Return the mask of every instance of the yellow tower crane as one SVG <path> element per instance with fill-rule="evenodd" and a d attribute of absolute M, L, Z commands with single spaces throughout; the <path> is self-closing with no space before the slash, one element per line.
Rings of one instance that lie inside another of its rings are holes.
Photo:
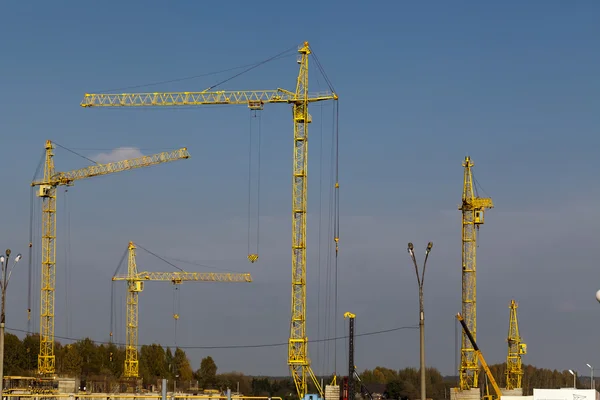
<path fill-rule="evenodd" d="M 136 247 L 133 242 L 129 242 L 128 251 L 128 274 L 123 276 L 113 276 L 112 281 L 127 281 L 127 288 L 128 292 L 127 296 L 126 319 L 126 356 L 124 366 L 124 378 L 137 378 L 139 375 L 139 369 L 137 347 L 138 349 L 138 301 L 139 293 L 143 291 L 144 281 L 157 281 L 170 282 L 174 284 L 180 284 L 185 281 L 206 282 L 223 282 L 234 283 L 253 282 L 250 273 L 213 273 L 191 272 L 138 272 L 136 258 Z"/>
<path fill-rule="evenodd" d="M 56 203 L 58 186 L 71 186 L 78 180 L 120 172 L 188 158 L 191 157 L 185 147 L 178 150 L 109 163 L 92 165 L 84 168 L 66 172 L 56 172 L 54 165 L 53 143 L 48 140 L 45 146 L 45 163 L 43 179 L 32 182 L 30 186 L 39 186 L 38 197 L 42 197 L 42 226 L 41 289 L 40 326 L 40 349 L 38 357 L 38 374 L 53 374 L 55 370 L 54 337 L 55 298 L 56 270 Z"/>
<path fill-rule="evenodd" d="M 462 203 L 459 208 L 462 212 L 462 315 L 473 336 L 473 340 L 476 340 L 476 269 L 477 235 L 480 227 L 484 222 L 484 213 L 485 209 L 493 208 L 492 198 L 484 198 L 477 195 L 473 182 L 472 168 L 474 164 L 468 155 L 463 162 L 464 172 Z M 465 390 L 478 387 L 479 365 L 478 359 L 472 344 L 465 331 L 462 332 L 461 357 L 459 373 L 460 389 Z"/>
<path fill-rule="evenodd" d="M 478 359 L 481 364 L 488 379 L 492 387 L 494 392 L 495 398 L 489 394 L 489 386 L 486 386 L 487 395 L 483 395 L 483 399 L 488 400 L 500 400 L 502 395 L 501 391 L 493 375 L 490 370 L 486 361 L 481 351 L 477 345 L 475 340 L 463 317 L 462 317 L 460 313 L 455 316 L 462 326 L 463 332 L 467 337 L 473 348 L 473 355 Z"/>
<path fill-rule="evenodd" d="M 506 390 L 522 389 L 522 380 L 523 374 L 522 361 L 521 356 L 527 353 L 527 345 L 522 342 L 519 331 L 517 312 L 518 305 L 514 299 L 512 299 L 510 305 L 509 327 L 507 340 L 508 344 L 508 350 L 506 372 Z"/>
<path fill-rule="evenodd" d="M 294 92 L 283 89 L 254 91 L 218 91 L 146 93 L 112 94 L 86 94 L 80 105 L 85 108 L 92 107 L 196 106 L 209 105 L 245 105 L 254 110 L 262 110 L 265 103 L 278 103 L 291 104 L 294 128 L 293 133 L 292 232 L 292 284 L 291 319 L 288 352 L 288 364 L 300 399 L 305 398 L 309 377 L 322 397 L 323 389 L 312 370 L 308 353 L 308 340 L 306 334 L 306 242 L 307 186 L 308 158 L 308 124 L 313 119 L 308 112 L 308 103 L 331 100 L 338 100 L 338 95 L 332 90 L 324 93 L 308 94 L 308 62 L 311 49 L 308 42 L 304 42 L 298 49 L 300 56 L 298 60 L 300 67 Z M 339 185 L 336 181 L 334 189 L 339 190 Z M 339 237 L 335 236 L 336 250 Z M 249 260 L 253 261 L 254 255 L 249 255 Z"/>

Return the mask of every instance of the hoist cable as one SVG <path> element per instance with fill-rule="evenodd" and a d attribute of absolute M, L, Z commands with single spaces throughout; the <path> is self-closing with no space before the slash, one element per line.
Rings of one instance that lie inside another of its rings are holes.
<path fill-rule="evenodd" d="M 65 242 L 63 249 L 64 275 L 63 273 L 65 286 L 64 290 L 65 312 L 65 333 L 68 337 L 70 335 L 69 330 L 69 298 L 68 294 L 69 288 L 69 281 L 68 277 L 69 273 L 68 264 L 68 250 L 69 252 L 68 243 L 69 239 L 68 234 L 68 220 L 67 216 L 68 210 L 68 189 L 64 187 L 63 194 L 64 198 L 63 207 L 63 224 L 64 228 L 63 235 L 63 239 Z"/>
<path fill-rule="evenodd" d="M 334 219 L 333 221 L 334 211 L 333 207 L 334 205 L 334 152 L 335 148 L 334 135 L 331 136 L 329 163 L 329 181 L 328 185 L 329 189 L 328 206 L 328 231 L 327 236 L 328 240 L 327 255 L 327 296 L 326 305 L 327 311 L 326 328 L 326 335 L 331 337 L 332 326 L 331 328 L 332 320 L 334 325 L 336 316 L 331 317 L 334 290 L 332 282 L 333 268 L 333 261 L 332 257 L 333 253 L 332 248 L 333 241 L 328 239 L 333 237 Z M 330 361 L 331 351 L 329 347 L 329 342 L 325 342 L 325 349 L 328 369 L 331 367 Z"/>
<path fill-rule="evenodd" d="M 114 322 L 115 304 L 114 298 L 115 296 L 115 281 L 111 281 L 111 285 L 110 306 L 110 320 L 109 331 L 110 329 L 109 338 L 109 343 L 113 343 Z"/>
<path fill-rule="evenodd" d="M 251 253 L 250 249 L 251 245 L 251 201 L 252 173 L 252 138 L 253 134 L 252 123 L 252 110 L 250 110 L 249 127 L 249 134 L 248 157 L 248 193 L 247 216 L 248 220 L 247 233 L 247 254 L 249 257 Z"/>
<path fill-rule="evenodd" d="M 31 326 L 32 291 L 33 265 L 33 245 L 32 247 L 33 239 L 34 211 L 34 206 L 35 188 L 31 186 L 30 193 L 30 216 L 29 239 L 29 244 L 28 249 L 29 253 L 28 260 L 28 291 L 27 314 L 27 331 L 28 335 L 32 333 Z"/>
<path fill-rule="evenodd" d="M 317 338 L 321 339 L 321 321 L 322 317 L 321 302 L 321 272 L 322 260 L 321 256 L 322 244 L 322 191 L 323 169 L 323 108 L 321 105 L 320 110 L 321 115 L 320 118 L 320 140 L 319 159 L 320 159 L 319 166 L 319 204 L 318 235 L 317 258 L 318 271 L 317 282 Z M 321 354 L 321 346 L 317 345 L 317 356 L 316 361 L 321 362 L 320 352 Z M 321 374 L 323 374 L 325 370 L 321 370 Z"/>
<path fill-rule="evenodd" d="M 249 262 L 255 262 L 259 254 L 260 230 L 260 188 L 261 150 L 262 114 L 256 110 L 251 110 L 249 129 L 248 182 L 248 202 L 247 206 L 248 210 L 247 242 L 247 251 Z M 255 142 L 257 147 L 256 172 L 257 176 L 256 187 L 256 213 L 255 215 L 252 206 L 253 194 L 253 170 L 254 168 L 253 149 Z M 257 119 L 257 132 L 255 136 L 253 127 L 253 118 Z M 256 218 L 256 224 L 255 229 L 252 228 L 253 219 Z M 255 240 L 251 239 L 255 234 Z"/>
<path fill-rule="evenodd" d="M 261 189 L 260 191 L 261 183 L 261 147 L 262 125 L 262 113 L 258 113 L 258 126 L 257 161 L 257 203 L 256 226 L 256 255 L 260 254 L 260 248 L 259 250 L 260 242 L 260 199 Z"/>
<path fill-rule="evenodd" d="M 335 142 L 334 155 L 334 169 L 335 179 L 333 197 L 334 208 L 333 212 L 334 224 L 333 230 L 335 246 L 334 271 L 334 288 L 335 303 L 334 308 L 335 312 L 334 323 L 334 336 L 337 337 L 338 304 L 338 250 L 339 228 L 339 166 L 338 151 L 339 149 L 337 123 L 337 108 L 333 106 L 333 114 L 334 114 L 332 130 L 332 135 Z M 337 374 L 337 344 L 334 344 L 334 374 Z"/>
<path fill-rule="evenodd" d="M 179 294 L 178 290 L 180 289 L 178 287 L 175 283 L 174 287 L 173 296 L 173 307 L 174 329 L 174 344 L 176 348 L 177 346 L 177 325 L 179 317 L 179 303 L 178 305 Z"/>
<path fill-rule="evenodd" d="M 115 314 L 117 313 L 115 298 L 116 293 L 115 290 L 115 285 L 116 281 L 112 280 L 111 283 L 111 299 L 110 322 L 110 341 L 112 344 L 113 333 L 117 331 L 117 326 L 115 318 Z M 120 269 L 128 254 L 128 249 L 126 249 L 123 254 L 118 265 L 113 274 L 113 277 L 115 277 Z"/>
<path fill-rule="evenodd" d="M 33 292 L 34 258 L 33 248 L 34 232 L 35 219 L 35 187 L 32 186 L 30 190 L 30 213 L 29 239 L 28 276 L 28 293 L 27 316 L 27 330 L 28 334 L 32 334 L 31 323 L 31 318 L 33 299 Z M 45 159 L 45 151 L 43 151 L 31 181 L 35 181 L 39 174 Z"/>

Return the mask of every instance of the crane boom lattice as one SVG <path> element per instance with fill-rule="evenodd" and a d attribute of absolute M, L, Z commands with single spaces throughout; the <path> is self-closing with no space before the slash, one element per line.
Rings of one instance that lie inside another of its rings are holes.
<path fill-rule="evenodd" d="M 332 91 L 308 94 L 308 62 L 311 51 L 308 41 L 299 46 L 299 69 L 295 92 L 283 89 L 250 91 L 212 91 L 190 92 L 150 93 L 105 94 L 86 94 L 80 104 L 83 108 L 98 107 L 190 106 L 217 105 L 246 105 L 252 110 L 261 109 L 268 103 L 278 103 L 291 104 L 294 130 L 293 135 L 292 208 L 292 280 L 290 332 L 288 350 L 288 364 L 300 399 L 304 399 L 308 391 L 308 380 L 312 381 L 320 396 L 324 394 L 320 384 L 312 370 L 308 352 L 308 340 L 306 334 L 306 229 L 308 157 L 308 124 L 312 119 L 308 111 L 308 103 L 331 100 L 338 100 L 337 94 Z M 336 181 L 336 191 L 339 186 Z"/>
<path fill-rule="evenodd" d="M 476 195 L 473 181 L 472 168 L 474 164 L 468 155 L 463 162 L 464 172 L 462 202 L 458 209 L 462 211 L 462 315 L 473 336 L 473 340 L 476 340 L 477 325 L 476 312 L 476 270 L 477 235 L 480 227 L 484 222 L 484 209 L 493 207 L 492 198 L 483 198 Z M 463 331 L 462 337 L 459 375 L 460 389 L 465 390 L 478 387 L 479 367 L 478 358 L 466 333 Z"/>
<path fill-rule="evenodd" d="M 515 300 L 511 300 L 510 306 L 509 325 L 508 335 L 507 339 L 508 345 L 507 363 L 506 370 L 506 390 L 522 389 L 522 379 L 523 375 L 522 360 L 522 355 L 526 354 L 527 349 L 526 344 L 522 342 L 519 331 L 517 312 L 518 305 Z"/>
<path fill-rule="evenodd" d="M 168 152 L 105 164 L 99 164 L 84 168 L 67 172 L 55 172 L 53 145 L 48 139 L 45 146 L 45 159 L 43 179 L 31 182 L 31 186 L 39 186 L 38 197 L 42 197 L 42 243 L 40 314 L 40 348 L 38 358 L 38 373 L 44 375 L 53 374 L 55 370 L 54 339 L 56 272 L 56 210 L 57 186 L 71 185 L 77 180 L 85 179 L 164 163 L 189 158 L 190 156 L 185 147 L 173 152 Z"/>
<path fill-rule="evenodd" d="M 185 281 L 188 282 L 216 282 L 239 283 L 249 283 L 253 281 L 250 273 L 226 273 L 180 272 L 137 272 L 136 246 L 133 242 L 129 242 L 128 249 L 128 275 L 116 275 L 111 279 L 114 281 L 127 281 L 126 334 L 126 358 L 124 364 L 124 378 L 135 378 L 139 377 L 138 347 L 139 297 L 139 293 L 143 291 L 144 285 L 144 281 L 155 281 L 170 282 L 174 284 L 180 284 Z"/>

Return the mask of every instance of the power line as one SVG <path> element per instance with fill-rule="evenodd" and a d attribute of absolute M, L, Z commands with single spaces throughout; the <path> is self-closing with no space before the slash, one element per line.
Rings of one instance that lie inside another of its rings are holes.
<path fill-rule="evenodd" d="M 252 348 L 277 347 L 282 346 L 287 346 L 289 345 L 288 341 L 283 342 L 266 344 L 244 345 L 239 345 L 195 346 L 191 345 L 185 346 L 177 346 L 181 349 L 229 349 Z M 365 333 L 355 334 L 355 337 L 371 336 L 394 332 L 397 331 L 411 329 L 418 329 L 418 326 L 404 326 L 389 329 L 367 332 Z M 348 339 L 348 335 L 338 337 L 321 339 L 309 340 L 310 343 L 334 341 Z M 83 338 L 78 338 L 55 336 L 55 338 L 60 339 L 69 340 L 74 342 L 82 339 Z M 16 332 L 27 333 L 27 330 L 6 327 L 6 330 Z M 98 341 L 89 339 L 96 344 L 112 344 L 105 341 Z M 120 345 L 124 346 L 124 343 L 111 343 L 113 344 L 118 346 Z M 143 345 L 138 345 L 138 347 L 145 346 Z"/>

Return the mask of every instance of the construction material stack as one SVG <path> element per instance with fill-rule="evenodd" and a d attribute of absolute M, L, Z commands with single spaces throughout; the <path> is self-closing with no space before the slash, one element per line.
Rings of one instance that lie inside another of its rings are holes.
<path fill-rule="evenodd" d="M 325 388 L 325 400 L 340 400 L 340 389 L 339 385 L 326 385 Z"/>

